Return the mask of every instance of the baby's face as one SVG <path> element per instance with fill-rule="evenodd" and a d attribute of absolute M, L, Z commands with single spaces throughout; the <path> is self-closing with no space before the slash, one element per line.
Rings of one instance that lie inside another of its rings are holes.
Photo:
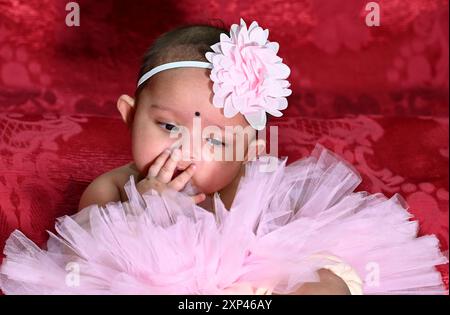
<path fill-rule="evenodd" d="M 245 155 L 248 149 L 248 137 L 253 138 L 253 134 L 244 134 L 252 130 L 243 116 L 238 114 L 231 118 L 226 118 L 223 114 L 223 110 L 212 106 L 212 83 L 209 77 L 209 70 L 196 68 L 178 68 L 160 72 L 151 78 L 139 97 L 139 103 L 133 120 L 132 131 L 132 148 L 135 165 L 141 173 L 146 173 L 150 165 L 166 148 L 170 148 L 178 143 L 185 157 L 178 164 L 179 169 L 183 171 L 192 161 L 198 166 L 192 180 L 193 184 L 202 192 L 209 194 L 220 190 L 232 182 L 239 172 L 243 162 L 242 155 L 233 154 L 231 159 L 225 159 L 225 149 L 233 148 L 233 152 L 240 150 Z M 228 126 L 236 128 L 232 133 L 227 133 L 222 128 Z M 184 130 L 183 137 L 178 132 L 178 137 L 172 136 L 175 130 Z M 214 132 L 205 132 L 215 128 Z"/>

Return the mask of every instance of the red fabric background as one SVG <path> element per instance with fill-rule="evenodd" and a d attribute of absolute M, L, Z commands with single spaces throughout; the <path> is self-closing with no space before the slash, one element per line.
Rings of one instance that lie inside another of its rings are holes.
<path fill-rule="evenodd" d="M 242 17 L 249 23 L 254 20 L 270 31 L 269 39 L 280 43 L 280 55 L 291 68 L 292 95 L 285 116 L 272 122 L 280 127 L 280 155 L 289 156 L 290 162 L 307 154 L 316 142 L 320 142 L 354 164 L 365 179 L 358 189 L 383 193 L 390 196 L 398 192 L 407 200 L 410 210 L 421 223 L 420 235 L 434 233 L 440 238 L 442 251 L 448 250 L 448 99 L 448 0 L 379 0 L 381 11 L 381 27 L 369 28 L 364 24 L 366 0 L 311 0 L 289 1 L 264 0 L 256 2 L 234 0 L 126 1 L 77 1 L 81 8 L 81 26 L 70 28 L 65 25 L 65 0 L 0 0 L 0 251 L 9 235 L 16 227 L 42 246 L 47 238 L 46 229 L 53 230 L 54 218 L 75 212 L 82 190 L 99 174 L 131 161 L 129 135 L 115 108 L 116 98 L 124 92 L 132 95 L 141 56 L 157 35 L 181 24 L 222 20 L 227 27 Z M 439 268 L 448 286 L 448 265 Z"/>

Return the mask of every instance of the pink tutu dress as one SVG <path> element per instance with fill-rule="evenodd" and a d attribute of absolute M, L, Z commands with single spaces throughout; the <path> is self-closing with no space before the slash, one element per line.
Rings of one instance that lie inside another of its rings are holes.
<path fill-rule="evenodd" d="M 245 174 L 241 179 L 231 210 L 226 210 L 217 192 L 212 199 L 215 213 L 192 203 L 187 193 L 168 190 L 161 195 L 150 193 L 138 194 L 132 176 L 125 186 L 129 201 L 108 203 L 105 207 L 90 206 L 75 215 L 57 218 L 56 226 L 57 236 L 51 233 L 45 250 L 38 247 L 18 230 L 14 231 L 8 239 L 4 250 L 5 258 L 0 270 L 0 287 L 5 294 L 256 294 L 262 293 L 285 294 L 292 293 L 304 283 L 318 281 L 317 270 L 330 264 L 333 256 L 344 262 L 360 277 L 363 294 L 447 294 L 436 265 L 448 263 L 448 258 L 440 252 L 438 239 L 433 235 L 417 237 L 418 221 L 411 221 L 405 200 L 398 193 L 389 199 L 381 193 L 353 192 L 362 179 L 351 165 L 319 144 L 310 155 L 287 166 L 287 159 L 277 159 L 271 168 L 260 160 L 247 163 Z"/>

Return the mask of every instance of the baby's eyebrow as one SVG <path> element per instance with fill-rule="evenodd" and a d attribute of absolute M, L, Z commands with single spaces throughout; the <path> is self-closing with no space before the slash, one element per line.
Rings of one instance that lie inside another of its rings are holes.
<path fill-rule="evenodd" d="M 156 104 L 151 104 L 150 108 L 154 108 L 165 111 L 177 112 L 180 110 L 174 109 Z M 202 119 L 210 125 L 219 127 L 221 130 L 225 130 L 225 128 L 226 126 L 219 125 L 212 122 L 210 120 L 205 117 L 201 117 Z"/>
<path fill-rule="evenodd" d="M 169 111 L 174 111 L 170 108 L 166 107 L 156 104 L 151 104 L 150 106 L 151 108 L 155 108 L 160 110 Z"/>

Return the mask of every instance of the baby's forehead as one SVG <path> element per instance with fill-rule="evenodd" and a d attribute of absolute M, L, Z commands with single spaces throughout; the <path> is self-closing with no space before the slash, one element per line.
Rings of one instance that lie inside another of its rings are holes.
<path fill-rule="evenodd" d="M 148 99 L 150 99 L 154 102 L 164 104 L 167 106 L 175 106 L 179 104 L 190 105 L 198 104 L 199 106 L 212 105 L 212 99 L 213 93 L 212 86 L 212 82 L 209 78 L 209 73 L 207 69 L 183 68 L 172 69 L 161 72 L 152 77 L 142 91 L 143 96 Z"/>
<path fill-rule="evenodd" d="M 190 68 L 178 68 L 160 72 L 150 79 L 149 83 L 143 91 L 141 99 L 151 108 L 160 112 L 165 112 L 179 115 L 189 119 L 193 117 L 201 117 L 203 121 L 223 126 L 235 126 L 239 125 L 243 127 L 249 126 L 243 116 L 239 113 L 231 118 L 226 118 L 223 112 L 223 108 L 218 108 L 213 105 L 212 99 L 213 97 L 212 82 L 209 77 L 210 72 L 208 69 Z"/>
<path fill-rule="evenodd" d="M 142 98 L 148 107 L 157 112 L 181 116 L 185 121 L 189 121 L 195 117 L 200 117 L 203 125 L 204 123 L 222 126 L 240 126 L 246 128 L 248 124 L 243 115 L 239 113 L 231 118 L 224 117 L 223 108 L 218 108 L 213 105 L 213 83 L 209 77 L 210 73 L 210 69 L 190 68 L 177 68 L 160 72 L 150 79 L 147 86 L 142 92 Z"/>

